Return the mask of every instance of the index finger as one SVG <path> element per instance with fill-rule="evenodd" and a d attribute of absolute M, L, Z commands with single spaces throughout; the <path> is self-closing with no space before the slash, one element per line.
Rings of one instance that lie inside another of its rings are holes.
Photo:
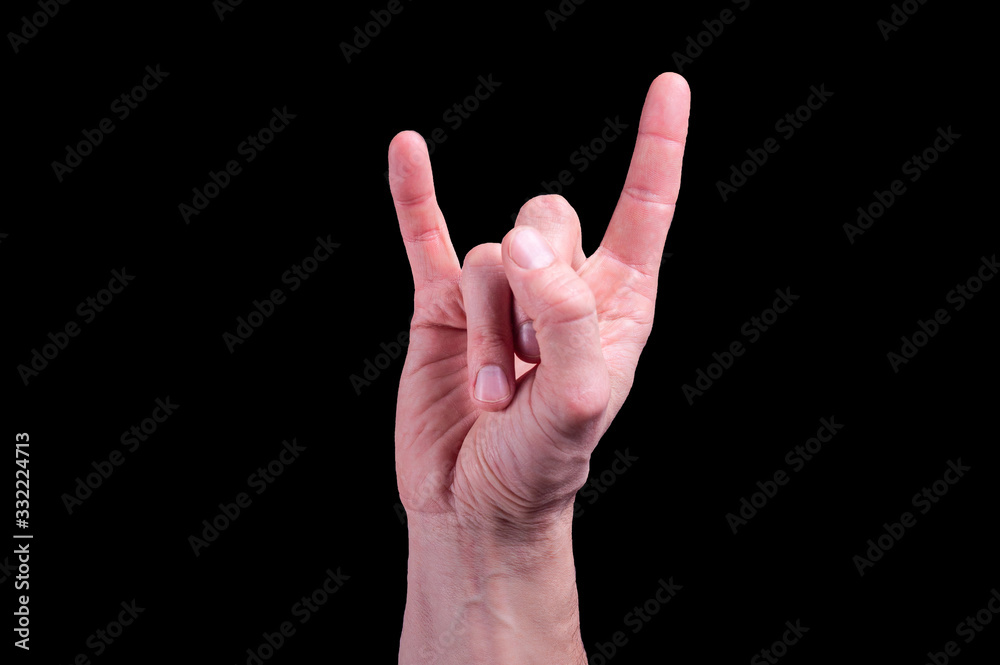
<path fill-rule="evenodd" d="M 390 144 L 388 153 L 390 189 L 412 272 L 416 291 L 437 280 L 454 280 L 459 278 L 461 269 L 449 235 L 444 217 L 437 203 L 428 151 L 425 140 L 417 133 L 412 131 L 403 131 L 396 135 Z"/>
<path fill-rule="evenodd" d="M 623 190 L 599 250 L 608 253 L 621 262 L 649 276 L 656 275 L 677 198 L 680 184 L 682 160 L 686 139 L 690 101 L 690 90 L 684 78 L 676 73 L 663 73 L 653 81 L 647 94 L 639 123 L 637 140 Z"/>

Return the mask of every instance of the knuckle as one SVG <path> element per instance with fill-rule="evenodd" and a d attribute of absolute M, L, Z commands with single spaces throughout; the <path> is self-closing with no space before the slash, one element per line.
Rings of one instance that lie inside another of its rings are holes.
<path fill-rule="evenodd" d="M 586 381 L 564 384 L 558 395 L 547 395 L 548 410 L 551 415 L 548 423 L 558 439 L 566 441 L 580 441 L 595 435 L 595 429 L 601 425 L 611 397 L 610 379 L 606 371 L 591 373 Z"/>
<path fill-rule="evenodd" d="M 542 299 L 545 304 L 543 310 L 537 313 L 535 320 L 539 322 L 535 329 L 556 324 L 575 322 L 588 317 L 596 315 L 596 298 L 588 285 L 574 273 L 563 278 L 554 280 L 545 286 L 542 293 Z"/>
<path fill-rule="evenodd" d="M 439 241 L 443 235 L 442 230 L 438 227 L 433 227 L 420 231 L 412 232 L 404 229 L 400 231 L 405 242 L 416 244 L 426 244 Z M 414 201 L 420 202 L 427 201 L 426 197 L 419 200 L 413 199 L 405 202 L 401 201 L 396 201 L 403 206 L 415 205 Z"/>
<path fill-rule="evenodd" d="M 480 327 L 474 330 L 470 330 L 470 340 L 473 347 L 482 351 L 489 351 L 504 350 L 508 348 L 512 345 L 512 338 L 509 332 L 505 332 L 493 326 L 487 326 L 485 327 Z"/>
<path fill-rule="evenodd" d="M 577 427 L 592 423 L 603 416 L 610 398 L 608 391 L 597 386 L 587 390 L 577 390 L 568 395 L 563 405 L 565 422 Z"/>
<path fill-rule="evenodd" d="M 484 243 L 474 247 L 468 251 L 463 262 L 463 267 L 468 266 L 485 266 L 502 265 L 501 247 L 499 243 Z"/>
<path fill-rule="evenodd" d="M 569 203 L 563 196 L 557 194 L 537 195 L 523 204 L 517 217 L 534 218 L 571 218 L 575 215 L 575 211 Z"/>

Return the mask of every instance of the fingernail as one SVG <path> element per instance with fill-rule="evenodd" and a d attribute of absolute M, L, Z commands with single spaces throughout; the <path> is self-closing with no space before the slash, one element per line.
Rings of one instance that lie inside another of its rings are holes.
<path fill-rule="evenodd" d="M 518 266 L 527 269 L 537 269 L 546 267 L 554 261 L 555 257 L 547 242 L 533 227 L 524 226 L 514 236 L 510 245 L 510 256 Z"/>
<path fill-rule="evenodd" d="M 517 330 L 517 339 L 519 347 L 522 353 L 532 357 L 536 357 L 540 356 L 540 351 L 534 329 L 531 321 L 527 321 L 519 326 Z"/>
<path fill-rule="evenodd" d="M 476 381 L 474 393 L 476 399 L 485 402 L 498 402 L 507 398 L 511 392 L 508 384 L 506 375 L 500 367 L 496 365 L 487 365 L 479 370 Z"/>

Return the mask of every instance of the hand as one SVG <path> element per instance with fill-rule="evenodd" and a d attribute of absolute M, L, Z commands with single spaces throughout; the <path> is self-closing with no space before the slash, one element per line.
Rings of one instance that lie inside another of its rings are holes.
<path fill-rule="evenodd" d="M 581 639 L 571 537 L 573 500 L 588 475 L 590 455 L 631 390 L 636 364 L 652 327 L 659 265 L 679 188 L 689 106 L 688 84 L 677 74 L 662 74 L 649 88 L 639 125 L 637 142 L 621 197 L 599 250 L 584 257 L 577 214 L 561 196 L 541 196 L 526 202 L 502 243 L 475 246 L 460 267 L 435 196 L 428 152 L 422 138 L 412 131 L 399 133 L 389 146 L 390 186 L 415 284 L 414 311 L 397 404 L 395 442 L 397 484 L 408 518 L 410 551 L 407 600 L 400 650 L 400 664 L 587 663 Z"/>
<path fill-rule="evenodd" d="M 527 525 L 547 521 L 568 507 L 587 478 L 590 455 L 630 391 L 638 358 L 652 328 L 658 269 L 678 192 L 689 105 L 687 84 L 679 75 L 663 74 L 652 83 L 640 118 L 639 134 L 625 186 L 600 248 L 585 260 L 577 215 L 561 196 L 541 196 L 527 202 L 502 244 L 481 244 L 469 252 L 461 269 L 436 200 L 425 141 L 415 132 L 400 132 L 389 147 L 390 185 L 415 284 L 414 310 L 408 351 L 400 385 L 396 419 L 396 459 L 399 493 L 408 513 L 452 514 L 462 523 Z M 511 329 L 511 291 L 516 302 L 515 324 L 532 321 L 519 335 Z M 521 358 L 515 375 L 514 346 Z M 551 266 L 532 268 L 554 256 Z M 540 230 L 546 242 L 525 227 Z"/>

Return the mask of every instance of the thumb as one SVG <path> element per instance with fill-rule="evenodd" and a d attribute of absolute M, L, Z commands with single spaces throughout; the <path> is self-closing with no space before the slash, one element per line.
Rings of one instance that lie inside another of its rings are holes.
<path fill-rule="evenodd" d="M 610 397 L 610 379 L 602 349 L 596 309 L 596 298 L 589 286 L 568 263 L 558 258 L 543 236 L 531 226 L 519 226 L 509 231 L 502 243 L 503 266 L 512 292 L 533 323 L 540 353 L 540 359 L 529 396 L 533 413 L 549 438 L 587 448 L 586 453 L 591 452 L 601 433 L 597 428 L 602 424 Z"/>

